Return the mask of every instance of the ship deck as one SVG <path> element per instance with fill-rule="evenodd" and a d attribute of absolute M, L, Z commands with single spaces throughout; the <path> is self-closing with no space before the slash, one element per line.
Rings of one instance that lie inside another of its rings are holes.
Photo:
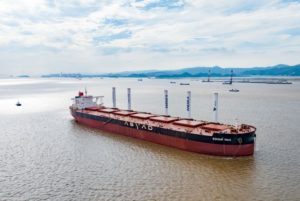
<path fill-rule="evenodd" d="M 103 116 L 108 118 L 121 120 L 127 122 L 131 122 L 139 124 L 162 128 L 169 129 L 181 132 L 187 132 L 192 134 L 201 135 L 211 136 L 215 133 L 221 133 L 239 135 L 244 134 L 255 131 L 255 127 L 243 124 L 236 127 L 231 125 L 205 121 L 190 119 L 186 119 L 178 117 L 165 116 L 142 112 L 134 111 L 123 110 L 116 108 L 110 108 L 101 106 L 103 107 L 92 107 L 81 110 L 82 112 L 97 116 Z"/>

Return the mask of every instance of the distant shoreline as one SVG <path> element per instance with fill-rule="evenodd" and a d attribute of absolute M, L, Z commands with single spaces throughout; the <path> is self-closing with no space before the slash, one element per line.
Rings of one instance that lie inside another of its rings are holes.
<path fill-rule="evenodd" d="M 235 77 L 242 77 L 265 76 L 300 76 L 300 64 L 292 66 L 281 64 L 277 65 L 268 67 L 238 68 L 223 68 L 218 66 L 212 67 L 199 67 L 185 68 L 174 70 L 157 70 L 135 71 L 115 73 L 97 73 L 93 74 L 79 73 L 62 73 L 50 74 L 42 75 L 42 77 L 71 77 L 75 78 L 92 77 L 114 77 L 149 78 L 168 78 L 172 79 L 177 78 L 190 78 L 213 77 L 228 77 L 232 75 Z"/>
<path fill-rule="evenodd" d="M 292 66 L 281 64 L 277 65 L 268 67 L 236 68 L 225 68 L 217 66 L 211 67 L 197 67 L 185 68 L 173 70 L 154 70 L 134 71 L 130 71 L 115 73 L 60 73 L 44 74 L 39 77 L 46 78 L 74 78 L 78 79 L 87 78 L 140 78 L 173 79 L 179 79 L 183 78 L 190 79 L 195 79 L 216 78 L 227 78 L 231 76 L 238 78 L 247 78 L 251 79 L 256 78 L 294 78 L 300 75 L 300 64 Z M 15 76 L 11 75 L 0 75 L 0 78 L 6 77 L 7 78 L 13 78 L 17 77 L 22 78 L 27 78 L 32 76 L 25 74 Z"/>
<path fill-rule="evenodd" d="M 233 79 L 233 83 L 242 83 L 255 84 L 253 83 L 260 84 L 291 84 L 294 82 L 300 82 L 300 76 L 253 76 L 249 77 L 234 77 Z M 89 79 L 100 79 L 98 80 L 105 79 L 130 79 L 140 81 L 141 79 L 142 78 L 126 77 L 83 77 L 79 79 L 75 77 L 48 77 L 33 76 L 29 77 L 0 77 L 0 80 L 11 79 L 60 79 L 77 80 L 79 81 Z M 143 78 L 143 80 L 156 80 L 154 79 L 161 80 L 159 79 L 169 80 L 170 82 L 182 80 L 189 82 L 193 82 L 197 81 L 199 82 L 208 83 L 207 78 L 203 77 L 185 77 L 183 78 Z M 209 82 L 211 83 L 215 82 L 221 83 L 229 81 L 230 77 L 211 77 Z"/>

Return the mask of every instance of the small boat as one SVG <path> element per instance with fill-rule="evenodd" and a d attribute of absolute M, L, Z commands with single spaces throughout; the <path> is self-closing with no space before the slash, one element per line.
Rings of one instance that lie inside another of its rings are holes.
<path fill-rule="evenodd" d="M 22 106 L 22 104 L 18 101 L 16 104 L 16 106 Z"/>
<path fill-rule="evenodd" d="M 180 85 L 190 85 L 190 83 L 180 83 Z"/>
<path fill-rule="evenodd" d="M 230 89 L 229 92 L 239 92 L 239 90 L 237 89 Z"/>

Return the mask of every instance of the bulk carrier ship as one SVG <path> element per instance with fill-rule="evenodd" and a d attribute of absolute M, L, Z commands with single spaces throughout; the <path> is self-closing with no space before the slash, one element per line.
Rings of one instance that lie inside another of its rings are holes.
<path fill-rule="evenodd" d="M 116 106 L 116 91 L 113 87 L 113 107 L 105 107 L 102 102 L 103 96 L 92 96 L 82 92 L 73 98 L 74 102 L 70 107 L 71 114 L 78 123 L 105 131 L 122 135 L 132 137 L 151 142 L 181 149 L 187 151 L 205 154 L 221 156 L 246 156 L 253 155 L 255 146 L 256 128 L 250 125 L 243 124 L 234 126 L 232 125 L 217 123 L 218 98 L 218 94 L 214 93 L 214 105 L 215 121 L 213 122 L 198 120 L 187 118 L 173 117 L 168 115 L 168 91 L 165 89 L 165 115 L 158 115 L 150 113 L 131 110 L 131 95 L 130 88 L 128 88 L 128 110 L 118 109 Z M 188 91 L 187 100 L 187 109 L 190 118 L 190 109 L 191 93 Z"/>

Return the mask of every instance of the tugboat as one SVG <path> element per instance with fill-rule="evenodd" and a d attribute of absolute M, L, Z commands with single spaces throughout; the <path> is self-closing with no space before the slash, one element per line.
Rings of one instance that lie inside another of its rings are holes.
<path fill-rule="evenodd" d="M 18 107 L 23 105 L 18 101 L 16 104 L 17 107 L 18 105 Z"/>

